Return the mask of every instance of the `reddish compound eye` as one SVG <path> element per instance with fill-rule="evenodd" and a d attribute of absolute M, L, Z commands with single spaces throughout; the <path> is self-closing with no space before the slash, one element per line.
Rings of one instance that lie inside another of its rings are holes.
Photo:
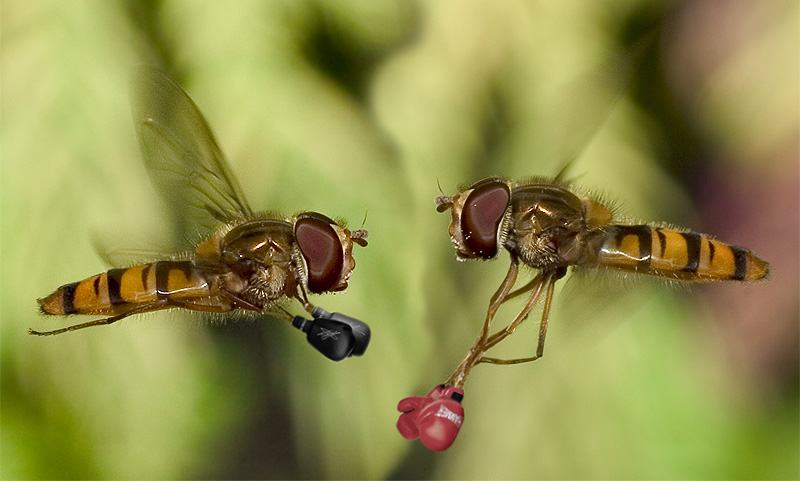
<path fill-rule="evenodd" d="M 318 293 L 330 290 L 336 285 L 340 278 L 344 262 L 342 244 L 336 232 L 329 223 L 313 217 L 299 218 L 295 225 L 295 237 L 307 265 L 308 275 L 308 287 L 311 292 Z"/>
<path fill-rule="evenodd" d="M 467 198 L 461 213 L 461 227 L 464 244 L 476 257 L 487 258 L 492 258 L 497 254 L 498 248 L 497 237 L 499 228 L 510 200 L 510 192 L 508 186 L 500 181 L 490 181 L 477 185 Z"/>

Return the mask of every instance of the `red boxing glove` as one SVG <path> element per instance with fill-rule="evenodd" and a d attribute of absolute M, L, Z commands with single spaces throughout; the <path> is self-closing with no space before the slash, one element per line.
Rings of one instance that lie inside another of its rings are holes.
<path fill-rule="evenodd" d="M 420 440 L 424 446 L 433 451 L 443 451 L 450 447 L 457 436 L 464 419 L 464 411 L 461 401 L 463 397 L 463 390 L 450 386 L 444 386 L 436 393 L 439 397 L 418 410 L 417 421 Z"/>
<path fill-rule="evenodd" d="M 396 425 L 398 430 L 403 437 L 408 440 L 413 440 L 419 438 L 419 432 L 416 423 L 416 419 L 417 415 L 416 410 L 423 405 L 424 402 L 427 402 L 425 397 L 414 396 L 405 398 L 398 403 L 397 410 L 403 413 L 399 418 Z"/>
<path fill-rule="evenodd" d="M 398 408 L 402 413 L 397 423 L 397 427 L 403 437 L 412 441 L 418 437 L 425 447 L 433 451 L 443 451 L 450 447 L 457 436 L 464 419 L 464 411 L 461 402 L 463 398 L 463 390 L 448 385 L 439 385 L 424 397 L 409 397 L 400 401 Z"/>
<path fill-rule="evenodd" d="M 409 440 L 413 440 L 419 438 L 419 431 L 417 425 L 417 410 L 434 400 L 439 398 L 446 386 L 444 385 L 439 385 L 434 388 L 424 397 L 419 396 L 415 396 L 404 398 L 398 403 L 397 410 L 403 413 L 399 418 L 397 422 L 397 428 L 403 437 Z"/>

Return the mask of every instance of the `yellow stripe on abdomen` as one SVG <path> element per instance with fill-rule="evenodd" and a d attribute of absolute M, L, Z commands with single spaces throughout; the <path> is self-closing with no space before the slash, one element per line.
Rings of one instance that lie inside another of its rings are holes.
<path fill-rule="evenodd" d="M 188 261 L 161 261 L 153 263 L 111 270 L 74 283 L 65 285 L 60 287 L 48 296 L 38 301 L 43 313 L 55 315 L 76 314 L 117 314 L 129 310 L 132 306 L 154 302 L 159 299 L 167 298 L 174 299 L 204 297 L 210 295 L 209 286 L 204 276 Z"/>
<path fill-rule="evenodd" d="M 631 226 L 615 225 L 610 227 L 598 254 L 599 264 L 619 269 L 682 280 L 693 281 L 735 280 L 746 281 L 754 281 L 766 277 L 769 269 L 768 264 L 745 249 L 727 244 L 704 234 L 644 225 Z"/>

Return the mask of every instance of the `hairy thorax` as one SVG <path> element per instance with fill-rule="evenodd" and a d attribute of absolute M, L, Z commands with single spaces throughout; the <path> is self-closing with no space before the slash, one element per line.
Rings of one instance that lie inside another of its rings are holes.
<path fill-rule="evenodd" d="M 532 267 L 539 268 L 545 268 L 562 264 L 562 260 L 558 254 L 558 250 L 554 236 L 547 232 L 529 232 L 521 234 L 514 232 L 509 238 L 513 243 L 511 247 L 523 263 Z"/>
<path fill-rule="evenodd" d="M 293 276 L 290 276 L 289 270 L 275 265 L 270 266 L 262 267 L 255 270 L 248 280 L 247 285 L 240 294 L 243 299 L 259 307 L 263 308 L 269 306 L 286 294 L 288 281 Z"/>

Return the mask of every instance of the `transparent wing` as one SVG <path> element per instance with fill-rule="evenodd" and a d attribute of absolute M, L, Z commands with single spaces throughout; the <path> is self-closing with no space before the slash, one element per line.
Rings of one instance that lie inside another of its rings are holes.
<path fill-rule="evenodd" d="M 228 165 L 208 125 L 200 111 L 184 90 L 162 72 L 153 68 L 141 68 L 135 75 L 132 87 L 132 111 L 144 162 L 153 181 L 160 193 L 192 227 L 208 232 L 221 222 L 231 219 L 252 216 L 252 211 Z"/>
<path fill-rule="evenodd" d="M 163 260 L 185 260 L 191 258 L 191 253 L 181 253 L 177 254 L 166 250 L 125 249 L 103 249 L 98 247 L 96 250 L 100 258 L 108 267 L 117 268 L 128 267 Z"/>
<path fill-rule="evenodd" d="M 94 233 L 91 238 L 92 246 L 100 258 L 108 267 L 117 268 L 127 267 L 162 260 L 187 260 L 192 258 L 193 253 L 189 251 L 175 251 L 173 245 L 155 245 L 150 241 L 140 239 L 136 240 L 127 239 L 124 243 L 117 242 L 121 239 L 118 235 L 110 237 L 103 233 Z M 146 247 L 138 248 L 120 247 L 120 245 L 141 245 Z"/>
<path fill-rule="evenodd" d="M 623 324 L 634 314 L 647 309 L 658 296 L 680 297 L 691 292 L 691 285 L 673 281 L 665 278 L 621 271 L 609 268 L 572 268 L 558 295 L 554 317 L 558 317 L 566 330 L 584 335 L 588 338 L 600 338 Z"/>
<path fill-rule="evenodd" d="M 552 155 L 557 163 L 558 170 L 554 180 L 568 182 L 575 180 L 569 178 L 570 170 L 605 124 L 617 104 L 626 93 L 637 71 L 642 68 L 643 63 L 656 45 L 657 32 L 649 32 L 636 40 L 628 47 L 564 86 L 559 87 L 559 93 L 554 98 L 561 99 L 553 115 L 549 116 L 556 127 L 554 131 L 554 145 Z"/>

